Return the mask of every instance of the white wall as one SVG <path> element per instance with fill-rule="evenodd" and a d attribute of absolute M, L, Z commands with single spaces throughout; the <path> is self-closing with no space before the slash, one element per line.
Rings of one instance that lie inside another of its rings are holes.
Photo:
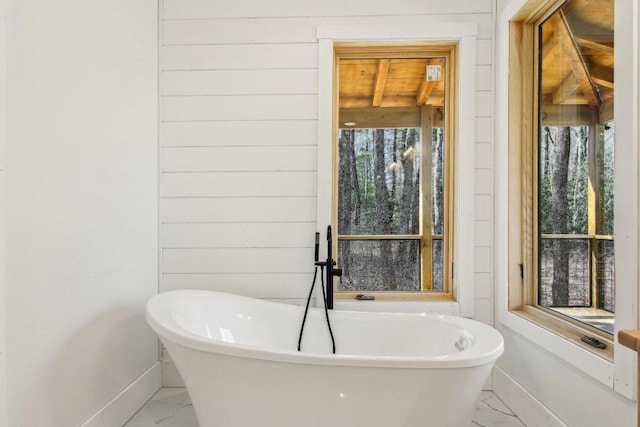
<path fill-rule="evenodd" d="M 304 302 L 312 277 L 314 231 L 324 230 L 326 224 L 316 224 L 318 52 L 316 26 L 330 24 L 427 24 L 435 22 L 471 22 L 479 25 L 476 65 L 475 235 L 475 283 L 475 317 L 490 324 L 493 320 L 492 279 L 492 167 L 492 0 L 469 1 L 407 0 L 393 2 L 376 0 L 306 2 L 294 0 L 239 0 L 219 7 L 211 0 L 182 1 L 163 0 L 161 65 L 163 190 L 162 199 L 163 240 L 162 289 L 196 288 L 220 290 L 295 303 Z"/>
<path fill-rule="evenodd" d="M 3 160 L 6 190 L 2 206 L 6 220 L 6 280 L 5 291 L 8 409 L 10 426 L 78 426 L 89 419 L 157 362 L 157 339 L 143 319 L 144 304 L 158 289 L 157 160 L 157 5 L 155 1 L 97 0 L 82 1 L 10 0 L 8 12 L 7 87 L 7 140 Z M 107 420 L 97 418 L 92 425 L 109 424 Z"/>
<path fill-rule="evenodd" d="M 6 357 L 5 334 L 6 327 L 4 302 L 5 298 L 6 275 L 5 274 L 5 228 L 4 209 L 1 207 L 6 205 L 5 192 L 5 175 L 4 171 L 6 167 L 5 161 L 6 143 L 6 60 L 7 14 L 7 0 L 0 0 L 0 427 L 5 427 L 8 425 L 7 412 L 6 365 L 5 361 Z"/>
<path fill-rule="evenodd" d="M 507 95 L 508 65 L 508 28 L 504 17 L 511 17 L 524 0 L 505 0 L 498 3 L 496 46 L 497 98 L 496 106 L 495 207 L 496 232 L 495 236 L 496 326 L 505 337 L 505 353 L 498 361 L 493 383 L 494 390 L 518 415 L 526 425 L 567 426 L 635 426 L 636 403 L 624 396 L 632 396 L 635 380 L 635 358 L 629 350 L 617 345 L 614 365 L 559 338 L 550 332 L 535 327 L 507 312 L 507 257 L 509 249 L 507 239 L 508 114 Z M 616 329 L 637 327 L 637 257 L 638 203 L 637 100 L 637 60 L 637 1 L 617 0 L 616 5 L 616 199 L 616 266 L 617 296 Z M 510 11 L 501 16 L 501 10 Z"/>

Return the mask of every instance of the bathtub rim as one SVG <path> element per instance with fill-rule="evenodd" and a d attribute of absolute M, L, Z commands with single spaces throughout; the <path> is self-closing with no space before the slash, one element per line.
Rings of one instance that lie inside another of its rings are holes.
<path fill-rule="evenodd" d="M 502 335 L 492 327 L 472 319 L 441 314 L 423 313 L 390 313 L 351 311 L 335 311 L 343 315 L 366 316 L 370 315 L 415 316 L 441 319 L 463 327 L 475 336 L 483 339 L 476 339 L 473 346 L 466 351 L 439 356 L 380 356 L 331 354 L 291 351 L 275 351 L 267 348 L 210 339 L 194 333 L 177 324 L 172 318 L 170 314 L 177 303 L 176 298 L 195 298 L 197 302 L 205 298 L 219 297 L 255 302 L 259 304 L 266 304 L 286 310 L 303 310 L 303 307 L 222 292 L 203 290 L 176 290 L 159 293 L 147 301 L 145 312 L 145 318 L 154 331 L 160 336 L 161 340 L 167 339 L 175 343 L 191 349 L 237 357 L 298 364 L 361 367 L 380 367 L 404 369 L 432 368 L 437 369 L 472 367 L 494 362 L 503 353 L 504 343 Z M 322 308 L 308 308 L 314 312 L 322 312 Z"/>

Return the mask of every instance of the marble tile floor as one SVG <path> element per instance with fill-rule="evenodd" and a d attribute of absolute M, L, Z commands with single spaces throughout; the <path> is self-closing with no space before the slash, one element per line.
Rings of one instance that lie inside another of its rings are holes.
<path fill-rule="evenodd" d="M 188 394 L 184 388 L 161 388 L 123 427 L 198 427 L 198 423 Z M 524 425 L 500 399 L 493 392 L 485 391 L 481 395 L 477 404 L 473 422 L 471 427 L 523 427 Z"/>

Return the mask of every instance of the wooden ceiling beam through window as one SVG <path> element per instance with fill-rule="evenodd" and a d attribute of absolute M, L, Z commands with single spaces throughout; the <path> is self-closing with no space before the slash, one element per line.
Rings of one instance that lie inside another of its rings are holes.
<path fill-rule="evenodd" d="M 576 41 L 579 46 L 586 49 L 590 49 L 598 51 L 607 55 L 614 55 L 614 47 L 610 44 L 606 42 L 602 41 L 592 40 L 585 37 L 575 37 Z"/>
<path fill-rule="evenodd" d="M 569 65 L 569 71 L 577 83 L 576 89 L 579 89 L 587 104 L 594 106 L 601 105 L 601 100 L 594 86 L 588 71 L 580 53 L 578 46 L 562 13 L 560 12 L 552 17 L 549 21 L 553 29 L 554 37 L 558 38 L 563 53 Z M 570 85 L 563 86 L 567 80 L 566 74 L 559 86 L 554 90 L 552 99 L 557 100 L 563 99 L 564 100 L 571 98 L 572 93 L 561 94 L 561 90 L 570 89 Z"/>
<path fill-rule="evenodd" d="M 581 104 L 581 97 L 579 93 L 577 93 L 579 87 L 579 83 L 572 74 L 568 74 L 560 84 L 555 89 L 551 96 L 551 103 L 556 105 L 567 104 Z"/>
<path fill-rule="evenodd" d="M 543 70 L 548 69 L 552 63 L 558 60 L 559 56 L 561 52 L 560 45 L 560 41 L 558 37 L 554 37 L 545 44 L 542 54 L 542 59 L 541 64 Z"/>
<path fill-rule="evenodd" d="M 424 52 L 417 52 L 414 58 L 407 53 L 404 57 L 376 58 L 367 57 L 361 58 L 349 58 L 341 59 L 338 67 L 339 77 L 339 108 L 363 108 L 372 107 L 379 108 L 414 107 L 428 104 L 437 107 L 442 106 L 444 102 L 446 59 L 449 53 L 443 52 L 441 56 L 426 56 Z M 442 79 L 426 82 L 426 67 L 430 65 L 440 65 Z M 430 52 L 426 54 L 439 55 L 440 51 Z"/>
<path fill-rule="evenodd" d="M 610 89 L 614 89 L 614 72 L 613 68 L 601 66 L 592 66 L 589 72 L 594 83 L 601 87 L 605 87 Z"/>
<path fill-rule="evenodd" d="M 388 59 L 381 59 L 378 61 L 378 65 L 374 89 L 374 93 L 372 102 L 372 106 L 377 107 L 381 106 L 382 100 L 387 79 L 389 70 L 390 62 Z"/>
<path fill-rule="evenodd" d="M 410 107 L 395 107 L 379 108 L 375 107 L 355 108 L 340 108 L 338 120 L 339 128 L 404 128 L 420 127 L 421 123 L 421 111 L 420 107 L 412 106 Z M 433 127 L 440 127 L 444 126 L 444 112 L 442 107 L 437 107 L 433 109 Z M 343 123 L 353 123 L 353 125 L 347 126 Z"/>
<path fill-rule="evenodd" d="M 436 85 L 441 83 L 438 81 L 428 81 L 426 77 L 421 82 L 420 88 L 419 86 L 416 102 L 416 106 L 420 106 L 428 104 L 429 97 L 430 97 Z M 439 65 L 444 68 L 444 62 L 439 59 L 435 59 L 427 62 L 427 65 Z M 444 69 L 442 69 L 442 75 L 444 75 Z"/>

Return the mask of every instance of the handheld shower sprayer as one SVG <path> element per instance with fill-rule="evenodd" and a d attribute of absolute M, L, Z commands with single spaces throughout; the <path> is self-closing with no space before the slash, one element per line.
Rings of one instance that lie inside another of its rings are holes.
<path fill-rule="evenodd" d="M 330 224 L 327 228 L 327 261 L 319 261 L 319 245 L 320 233 L 316 232 L 315 235 L 314 260 L 315 269 L 312 283 L 307 301 L 301 326 L 298 342 L 298 351 L 301 351 L 301 345 L 304 328 L 313 291 L 317 277 L 318 267 L 321 269 L 321 288 L 322 290 L 325 315 L 332 343 L 332 352 L 335 353 L 335 341 L 330 322 L 328 309 L 333 309 L 333 276 L 342 276 L 342 270 L 334 267 L 336 264 L 332 257 L 332 232 Z M 326 266 L 326 292 L 325 294 L 324 271 Z"/>
<path fill-rule="evenodd" d="M 316 264 L 319 260 L 319 246 L 320 234 L 321 233 L 317 232 L 315 234 L 315 245 L 314 260 Z"/>

